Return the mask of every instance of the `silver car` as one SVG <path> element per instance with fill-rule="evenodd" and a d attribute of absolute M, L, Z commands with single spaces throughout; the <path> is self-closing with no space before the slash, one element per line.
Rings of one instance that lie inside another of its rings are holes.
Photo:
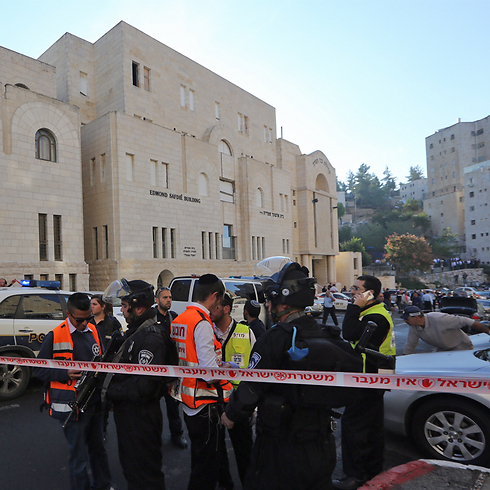
<path fill-rule="evenodd" d="M 412 437 L 419 447 L 428 457 L 462 463 L 486 466 L 490 464 L 490 394 L 431 393 L 416 391 L 394 390 L 385 394 L 385 427 L 389 430 Z M 490 348 L 489 335 L 479 334 L 471 337 L 475 350 L 454 351 L 416 354 L 397 357 L 396 373 L 416 375 L 423 374 L 451 376 L 469 376 L 490 379 Z"/>

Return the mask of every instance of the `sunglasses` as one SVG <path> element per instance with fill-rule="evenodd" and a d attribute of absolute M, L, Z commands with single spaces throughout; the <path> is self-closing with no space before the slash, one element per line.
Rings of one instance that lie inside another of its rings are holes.
<path fill-rule="evenodd" d="M 82 318 L 77 318 L 70 314 L 71 318 L 75 323 L 80 324 L 85 323 L 83 322 L 88 322 L 88 320 L 92 317 L 90 316 Z"/>

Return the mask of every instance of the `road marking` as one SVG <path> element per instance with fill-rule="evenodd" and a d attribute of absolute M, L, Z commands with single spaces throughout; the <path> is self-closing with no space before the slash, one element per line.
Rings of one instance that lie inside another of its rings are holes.
<path fill-rule="evenodd" d="M 0 411 L 5 410 L 16 408 L 20 408 L 21 407 L 17 404 L 13 404 L 15 405 L 9 405 L 1 407 L 0 406 Z"/>

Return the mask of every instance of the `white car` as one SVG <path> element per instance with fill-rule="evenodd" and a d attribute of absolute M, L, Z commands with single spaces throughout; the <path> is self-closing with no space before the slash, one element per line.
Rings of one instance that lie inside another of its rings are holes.
<path fill-rule="evenodd" d="M 350 304 L 350 298 L 342 293 L 341 293 L 335 292 L 337 293 L 332 293 L 335 299 L 334 305 L 336 309 L 341 310 L 346 310 L 348 305 Z"/>
<path fill-rule="evenodd" d="M 59 325 L 66 317 L 66 301 L 72 292 L 36 287 L 10 287 L 8 288 L 0 288 L 0 356 L 9 357 L 36 357 L 45 335 Z M 19 396 L 26 390 L 31 374 L 31 368 L 22 366 L 0 364 L 0 401 L 9 400 Z"/>
<path fill-rule="evenodd" d="M 385 393 L 385 427 L 389 430 L 412 437 L 417 444 L 429 457 L 461 463 L 487 466 L 490 462 L 490 394 L 431 393 L 416 391 L 393 390 Z M 481 377 L 487 380 L 490 378 L 490 346 L 489 335 L 479 334 L 471 337 L 475 350 L 453 351 L 416 354 L 397 357 L 396 374 L 428 375 L 463 376 Z"/>

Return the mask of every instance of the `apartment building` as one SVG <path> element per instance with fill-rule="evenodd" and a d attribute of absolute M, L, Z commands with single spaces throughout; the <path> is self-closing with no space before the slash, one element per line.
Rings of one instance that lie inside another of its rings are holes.
<path fill-rule="evenodd" d="M 422 204 L 427 194 L 427 178 L 418 179 L 407 183 L 400 183 L 400 199 L 405 203 L 411 200 L 416 200 L 422 202 Z"/>
<path fill-rule="evenodd" d="M 490 144 L 490 116 L 483 119 L 472 122 L 458 122 L 454 125 L 441 129 L 426 139 L 427 171 L 427 197 L 424 201 L 424 208 L 431 219 L 433 236 L 440 236 L 444 228 L 450 228 L 452 232 L 457 234 L 461 254 L 465 254 L 465 258 L 478 258 L 473 249 L 482 249 L 470 243 L 475 232 L 468 231 L 468 224 L 474 220 L 471 215 L 477 207 L 469 201 L 474 198 L 474 191 L 467 187 L 465 181 L 466 176 L 476 178 L 468 174 L 474 172 L 466 169 L 485 162 L 490 159 L 487 149 Z M 481 195 L 485 192 L 483 187 Z"/>
<path fill-rule="evenodd" d="M 286 255 L 309 267 L 321 284 L 336 280 L 335 257 L 338 253 L 337 209 L 335 169 L 321 150 L 305 155 L 296 144 L 277 137 L 275 109 L 267 103 L 124 22 L 120 23 L 94 43 L 66 33 L 38 59 L 56 75 L 56 97 L 68 107 L 78 106 L 81 126 L 81 178 L 77 191 L 83 190 L 84 255 L 90 271 L 90 289 L 102 289 L 112 280 L 122 277 L 144 279 L 154 284 L 167 285 L 173 276 L 211 272 L 221 275 L 251 275 L 256 261 L 271 255 Z"/>

